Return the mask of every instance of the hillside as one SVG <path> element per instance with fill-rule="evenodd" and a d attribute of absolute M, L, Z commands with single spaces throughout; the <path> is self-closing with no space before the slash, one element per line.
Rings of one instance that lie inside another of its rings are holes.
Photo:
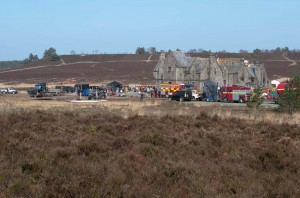
<path fill-rule="evenodd" d="M 133 54 L 104 54 L 102 55 L 63 55 L 60 61 L 51 61 L 46 59 L 42 59 L 36 62 L 29 64 L 22 68 L 12 69 L 0 70 L 0 83 L 14 84 L 25 83 L 32 84 L 41 81 L 52 82 L 56 83 L 63 82 L 69 82 L 105 83 L 116 80 L 124 84 L 134 83 L 138 83 L 146 85 L 155 84 L 155 81 L 152 72 L 159 59 L 159 54 L 155 55 L 143 54 L 139 55 Z M 217 53 L 217 56 L 221 58 L 243 58 L 250 61 L 250 62 L 257 61 L 264 63 L 269 77 L 271 79 L 280 79 L 288 77 L 294 71 L 300 73 L 300 53 L 291 52 L 289 53 L 263 53 L 259 54 L 245 53 Z M 192 53 L 191 56 L 204 57 L 208 57 L 209 53 Z"/>
<path fill-rule="evenodd" d="M 64 82 L 71 81 L 91 83 L 95 83 L 108 82 L 114 80 L 120 81 L 125 84 L 133 83 L 154 84 L 154 78 L 152 74 L 152 71 L 158 61 L 158 55 L 139 55 L 125 54 L 121 55 L 117 54 L 118 55 L 87 55 L 83 56 L 79 55 L 64 55 L 61 57 L 61 61 L 40 60 L 34 63 L 29 64 L 22 68 L 16 69 L 4 70 L 0 71 L 1 78 L 0 82 L 4 83 L 8 82 L 12 84 L 23 83 L 35 83 L 39 81 L 54 82 Z"/>

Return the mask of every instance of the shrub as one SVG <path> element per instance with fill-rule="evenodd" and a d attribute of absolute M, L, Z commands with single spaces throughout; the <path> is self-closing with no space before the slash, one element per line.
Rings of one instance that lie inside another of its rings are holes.
<path fill-rule="evenodd" d="M 285 88 L 285 91 L 279 96 L 278 101 L 279 104 L 282 109 L 287 109 L 287 110 L 289 114 L 293 114 L 296 109 L 300 108 L 300 76 L 295 74 L 291 76 L 289 83 Z"/>
<path fill-rule="evenodd" d="M 250 93 L 250 100 L 246 103 L 248 107 L 253 109 L 254 108 L 256 109 L 257 108 L 264 102 L 265 98 L 263 96 L 263 91 L 262 87 L 257 87 L 252 91 Z"/>

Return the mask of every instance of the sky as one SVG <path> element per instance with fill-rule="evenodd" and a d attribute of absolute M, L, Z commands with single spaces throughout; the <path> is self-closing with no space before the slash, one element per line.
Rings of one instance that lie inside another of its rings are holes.
<path fill-rule="evenodd" d="M 20 60 L 28 57 L 32 53 L 42 57 L 44 51 L 52 47 L 56 49 L 58 54 L 69 54 L 73 50 L 77 53 L 94 53 L 97 49 L 97 53 L 135 53 L 136 47 L 154 47 L 158 50 L 174 50 L 178 48 L 184 51 L 192 49 L 202 49 L 216 51 L 226 50 L 232 52 L 237 52 L 241 49 L 252 51 L 254 49 L 274 49 L 278 47 L 289 47 L 289 49 L 300 49 L 300 0 L 294 0 L 125 0 L 12 0 L 0 0 L 0 60 Z"/>

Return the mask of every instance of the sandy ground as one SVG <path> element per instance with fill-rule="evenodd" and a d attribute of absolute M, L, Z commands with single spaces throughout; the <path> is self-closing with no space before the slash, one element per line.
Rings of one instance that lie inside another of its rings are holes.
<path fill-rule="evenodd" d="M 74 94 L 67 95 L 48 98 L 33 98 L 29 97 L 26 91 L 20 91 L 20 93 L 14 95 L 6 94 L 0 94 L 0 112 L 5 114 L 16 111 L 23 111 L 46 110 L 61 113 L 67 111 L 91 112 L 106 111 L 126 117 L 136 115 L 164 116 L 165 115 L 196 115 L 204 111 L 210 114 L 226 118 L 230 117 L 234 118 L 238 118 L 253 122 L 261 121 L 277 123 L 300 124 L 300 113 L 298 112 L 291 116 L 285 113 L 279 113 L 274 110 L 278 106 L 270 103 L 266 103 L 261 106 L 260 110 L 250 110 L 245 104 L 235 103 L 209 102 L 196 101 L 188 102 L 180 102 L 174 101 L 170 102 L 166 99 L 156 98 L 158 99 L 149 98 L 145 98 L 144 102 L 140 102 L 138 97 L 108 97 L 107 100 L 99 102 L 100 101 L 93 102 L 89 101 L 84 97 L 80 98 Z"/>

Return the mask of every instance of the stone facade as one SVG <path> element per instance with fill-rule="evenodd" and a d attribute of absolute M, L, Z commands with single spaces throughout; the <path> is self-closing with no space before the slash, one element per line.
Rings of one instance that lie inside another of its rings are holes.
<path fill-rule="evenodd" d="M 241 85 L 248 86 L 252 85 L 256 86 L 257 85 L 265 87 L 268 86 L 269 81 L 266 72 L 265 68 L 263 64 L 249 64 L 243 59 L 229 58 L 219 59 L 214 55 L 210 55 L 209 58 L 191 57 L 180 51 L 175 51 L 177 52 L 162 53 L 158 63 L 154 69 L 153 73 L 156 80 L 156 84 L 158 87 L 162 83 L 191 83 L 197 86 L 201 89 L 207 81 L 211 80 L 217 83 L 219 87 L 223 86 L 236 84 Z"/>

